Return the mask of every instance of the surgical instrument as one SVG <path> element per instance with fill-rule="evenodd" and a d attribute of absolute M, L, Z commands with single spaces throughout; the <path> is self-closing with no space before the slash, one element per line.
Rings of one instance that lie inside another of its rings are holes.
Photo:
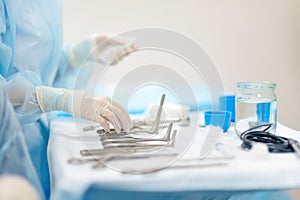
<path fill-rule="evenodd" d="M 162 110 L 165 98 L 165 94 L 164 93 L 161 97 L 161 98 L 158 110 L 156 116 L 155 120 L 151 128 L 150 129 L 146 129 L 142 127 L 138 126 L 133 126 L 130 132 L 131 133 L 138 133 L 143 132 L 153 134 L 157 134 L 159 129 L 160 121 L 162 113 Z M 135 132 L 135 129 L 139 129 L 137 130 Z"/>
<path fill-rule="evenodd" d="M 103 159 L 99 159 L 96 164 L 91 167 L 94 168 L 101 168 L 105 167 L 104 162 L 114 160 L 120 160 L 137 159 L 141 159 L 157 157 L 174 157 L 179 155 L 176 153 L 156 153 L 154 154 L 128 154 L 112 155 L 108 156 Z"/>
<path fill-rule="evenodd" d="M 80 154 L 83 156 L 98 155 L 104 155 L 113 152 L 126 152 L 130 153 L 141 152 L 147 152 L 152 151 L 163 148 L 165 149 L 168 147 L 174 147 L 175 145 L 176 130 L 174 130 L 172 136 L 172 137 L 168 143 L 163 145 L 155 144 L 142 145 L 122 146 L 120 147 L 112 146 L 101 149 L 88 149 L 80 150 Z"/>
<path fill-rule="evenodd" d="M 68 161 L 69 164 L 74 164 L 74 165 L 87 163 L 90 162 L 103 162 L 116 159 L 128 159 L 147 158 L 153 157 L 172 156 L 176 156 L 179 154 L 175 153 L 151 153 L 153 154 L 145 153 L 139 154 L 123 153 L 117 152 L 119 153 L 111 153 L 104 156 L 98 157 L 100 156 L 95 157 L 85 158 L 76 157 L 74 158 L 70 158 Z"/>
<path fill-rule="evenodd" d="M 102 144 L 104 148 L 109 148 L 113 147 L 117 148 L 130 147 L 135 148 L 133 147 L 149 148 L 153 147 L 153 148 L 157 147 L 161 147 L 174 146 L 175 142 L 176 134 L 176 130 L 174 130 L 172 136 L 170 140 L 166 142 L 167 141 L 155 141 L 151 140 L 147 141 L 131 142 L 107 143 Z M 147 142 L 152 142 L 157 143 L 159 144 L 154 144 L 148 143 L 147 145 Z"/>
<path fill-rule="evenodd" d="M 122 152 L 133 153 L 137 152 L 136 149 L 132 148 L 106 148 L 104 149 L 88 149 L 80 150 L 81 157 L 82 156 L 89 156 L 93 155 L 98 156 L 99 154 L 99 156 L 114 152 L 117 153 Z"/>
<path fill-rule="evenodd" d="M 170 141 L 171 137 L 171 132 L 173 124 L 174 123 L 170 123 L 167 130 L 165 135 L 161 138 L 150 138 L 132 137 L 125 137 L 113 138 L 109 138 L 104 135 L 101 137 L 100 138 L 103 145 L 110 143 L 125 143 L 123 142 L 129 143 L 146 142 L 152 142 L 159 141 L 166 142 Z"/>

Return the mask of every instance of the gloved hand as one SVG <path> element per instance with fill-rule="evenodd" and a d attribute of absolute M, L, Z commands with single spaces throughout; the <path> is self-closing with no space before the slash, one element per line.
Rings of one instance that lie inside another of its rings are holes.
<path fill-rule="evenodd" d="M 75 67 L 79 67 L 83 62 L 90 61 L 98 62 L 102 63 L 106 65 L 109 64 L 114 65 L 118 63 L 125 56 L 136 49 L 135 45 L 129 41 L 120 41 L 110 37 L 107 35 L 95 34 L 73 45 L 69 49 L 69 61 L 71 66 Z"/>
<path fill-rule="evenodd" d="M 55 88 L 42 86 L 37 86 L 36 89 L 37 100 L 40 107 L 43 112 L 47 112 L 59 110 L 67 112 L 71 114 L 75 117 L 77 117 L 97 122 L 108 132 L 110 128 L 109 123 L 113 125 L 118 134 L 123 128 L 127 132 L 129 132 L 131 127 L 131 121 L 129 116 L 126 110 L 120 105 L 112 100 L 108 97 L 99 96 L 85 92 L 81 91 L 75 91 L 64 89 Z"/>

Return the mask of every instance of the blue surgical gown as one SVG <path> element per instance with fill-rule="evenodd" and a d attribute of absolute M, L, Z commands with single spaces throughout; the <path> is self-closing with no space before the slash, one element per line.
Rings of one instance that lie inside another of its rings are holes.
<path fill-rule="evenodd" d="M 33 105 L 30 98 L 34 93 L 36 85 L 41 85 L 72 88 L 66 80 L 68 76 L 76 74 L 76 70 L 70 67 L 68 57 L 67 48 L 63 46 L 62 23 L 62 4 L 61 0 L 0 0 L 0 77 L 8 93 L 16 91 L 26 91 L 26 95 L 25 101 L 17 105 L 12 102 L 18 118 L 22 125 L 24 135 L 33 163 L 43 187 L 46 196 L 49 196 L 50 191 L 49 176 L 47 159 L 47 145 L 49 133 L 49 128 L 47 124 L 38 119 L 42 111 L 37 104 Z"/>
<path fill-rule="evenodd" d="M 39 195 L 40 199 L 44 199 L 44 195 L 42 191 L 41 185 L 35 170 L 29 154 L 21 127 L 10 102 L 0 83 L 0 113 L 1 117 L 0 124 L 0 175 L 18 175 L 22 176 L 28 180 L 35 188 Z"/>

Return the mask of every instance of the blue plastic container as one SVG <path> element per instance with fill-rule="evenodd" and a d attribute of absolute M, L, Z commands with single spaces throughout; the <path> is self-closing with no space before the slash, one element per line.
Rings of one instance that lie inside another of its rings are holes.
<path fill-rule="evenodd" d="M 206 111 L 204 114 L 205 122 L 205 126 L 211 125 L 216 126 L 218 126 L 222 128 L 225 133 L 228 129 L 229 129 L 231 121 L 231 112 L 227 111 Z"/>

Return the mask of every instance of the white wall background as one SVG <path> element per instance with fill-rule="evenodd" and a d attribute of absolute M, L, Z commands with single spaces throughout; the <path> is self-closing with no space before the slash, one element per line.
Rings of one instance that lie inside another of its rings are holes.
<path fill-rule="evenodd" d="M 218 0 L 136 0 L 129 0 L 125 1 L 119 0 L 64 0 L 64 42 L 75 42 L 95 32 L 116 34 L 138 28 L 151 27 L 172 29 L 189 37 L 203 47 L 214 62 L 221 76 L 227 93 L 235 93 L 235 84 L 239 81 L 271 81 L 277 84 L 278 107 L 279 121 L 292 128 L 300 130 L 300 0 L 228 0 L 224 1 Z"/>

